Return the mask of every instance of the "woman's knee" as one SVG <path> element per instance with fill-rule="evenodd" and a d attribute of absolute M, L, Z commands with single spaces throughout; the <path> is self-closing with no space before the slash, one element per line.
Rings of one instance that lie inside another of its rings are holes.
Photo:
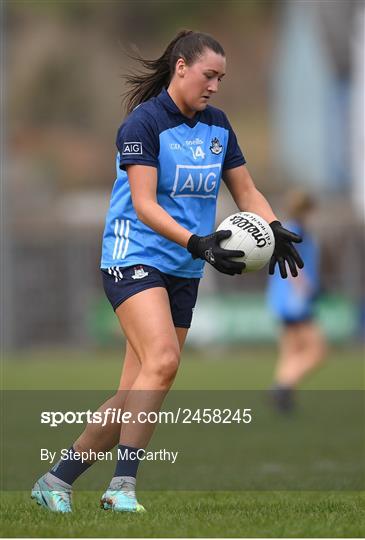
<path fill-rule="evenodd" d="M 179 366 L 180 356 L 179 346 L 166 344 L 158 347 L 150 353 L 143 363 L 143 370 L 150 376 L 163 382 L 169 382 L 174 379 Z"/>

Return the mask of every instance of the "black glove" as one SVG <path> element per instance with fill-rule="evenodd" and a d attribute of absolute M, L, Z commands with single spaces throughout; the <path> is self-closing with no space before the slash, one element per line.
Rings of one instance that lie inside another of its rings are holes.
<path fill-rule="evenodd" d="M 189 240 L 187 245 L 187 249 L 192 255 L 193 259 L 200 258 L 205 260 L 220 272 L 231 275 L 237 274 L 241 274 L 246 265 L 242 262 L 232 261 L 230 257 L 244 257 L 244 251 L 231 250 L 223 249 L 220 245 L 221 241 L 231 236 L 232 232 L 228 230 L 220 230 L 210 235 L 202 237 L 196 235 L 192 235 Z"/>
<path fill-rule="evenodd" d="M 304 263 L 296 249 L 292 244 L 292 242 L 298 243 L 302 242 L 302 238 L 299 236 L 284 228 L 279 221 L 273 221 L 269 224 L 273 231 L 275 239 L 275 248 L 269 264 L 269 274 L 274 274 L 275 266 L 278 262 L 280 273 L 282 278 L 287 278 L 287 273 L 285 261 L 288 265 L 291 273 L 294 278 L 299 274 L 297 268 L 303 268 Z"/>

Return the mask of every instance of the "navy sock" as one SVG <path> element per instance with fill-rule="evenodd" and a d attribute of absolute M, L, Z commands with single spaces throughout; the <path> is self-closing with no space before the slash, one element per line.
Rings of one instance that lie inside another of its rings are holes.
<path fill-rule="evenodd" d="M 287 385 L 280 384 L 276 383 L 271 390 L 271 397 L 273 405 L 281 412 L 290 412 L 294 407 L 293 388 Z"/>
<path fill-rule="evenodd" d="M 138 456 L 139 450 L 141 453 L 145 450 L 119 444 L 117 454 L 117 462 L 114 477 L 127 476 L 136 478 L 138 468 L 140 460 Z"/>
<path fill-rule="evenodd" d="M 76 479 L 90 467 L 94 463 L 88 463 L 79 459 L 73 459 L 74 451 L 73 445 L 69 450 L 67 459 L 62 459 L 57 462 L 52 468 L 49 472 L 58 478 L 71 485 Z"/>

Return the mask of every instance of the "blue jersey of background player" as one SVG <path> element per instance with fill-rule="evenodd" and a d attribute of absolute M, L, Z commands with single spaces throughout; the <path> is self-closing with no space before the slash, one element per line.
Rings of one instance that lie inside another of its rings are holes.
<path fill-rule="evenodd" d="M 101 267 L 105 269 L 112 268 L 117 276 L 116 268 L 139 264 L 151 265 L 168 274 L 183 277 L 202 277 L 204 261 L 200 259 L 192 259 L 191 254 L 183 247 L 156 232 L 139 219 L 133 205 L 126 169 L 127 164 L 148 165 L 157 169 L 157 201 L 183 227 L 200 236 L 207 236 L 214 230 L 217 198 L 223 170 L 243 165 L 245 160 L 237 143 L 236 137 L 224 113 L 210 105 L 189 121 L 180 111 L 164 88 L 159 95 L 138 106 L 128 117 L 119 129 L 116 142 L 118 150 L 116 159 L 117 177 L 113 189 L 104 232 Z"/>
<path fill-rule="evenodd" d="M 304 268 L 298 271 L 298 275 L 295 279 L 289 275 L 289 279 L 283 280 L 277 271 L 269 278 L 268 293 L 268 297 L 269 305 L 273 313 L 284 323 L 288 324 L 310 319 L 314 316 L 314 301 L 319 291 L 320 286 L 319 269 L 319 250 L 318 245 L 314 237 L 304 227 L 302 223 L 292 219 L 283 225 L 303 238 L 302 243 L 298 245 L 298 251 L 304 263 Z"/>

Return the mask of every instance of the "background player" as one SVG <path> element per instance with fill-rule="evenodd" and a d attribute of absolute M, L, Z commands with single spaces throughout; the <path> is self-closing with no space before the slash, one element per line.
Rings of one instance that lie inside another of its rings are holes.
<path fill-rule="evenodd" d="M 272 391 L 273 404 L 280 410 L 285 411 L 291 410 L 293 406 L 293 389 L 297 387 L 304 377 L 318 367 L 325 357 L 326 347 L 325 339 L 319 326 L 314 319 L 314 305 L 320 289 L 319 266 L 319 251 L 317 243 L 308 228 L 308 222 L 315 207 L 315 201 L 311 196 L 303 192 L 295 191 L 288 195 L 288 214 L 289 220 L 285 225 L 303 238 L 298 250 L 306 266 L 299 271 L 298 277 L 283 281 L 277 272 L 269 279 L 268 294 L 269 304 L 273 312 L 281 322 L 281 329 L 279 345 L 279 356 L 275 373 L 275 382 Z"/>
<path fill-rule="evenodd" d="M 126 338 L 126 353 L 118 392 L 98 409 L 103 412 L 109 407 L 119 407 L 132 413 L 137 421 L 139 412 L 158 411 L 166 394 L 173 383 L 179 365 L 180 355 L 190 324 L 205 260 L 221 272 L 231 275 L 243 272 L 244 264 L 232 261 L 231 256 L 240 256 L 243 252 L 223 250 L 219 241 L 230 236 L 229 230 L 213 234 L 218 191 L 222 176 L 239 209 L 257 213 L 269 222 L 274 232 L 276 244 L 271 267 L 278 263 L 282 277 L 286 277 L 286 263 L 294 277 L 303 263 L 291 242 L 300 242 L 300 237 L 283 228 L 265 198 L 256 188 L 245 165 L 245 161 L 233 131 L 224 113 L 208 104 L 218 89 L 226 70 L 225 53 L 220 44 L 209 35 L 184 30 L 170 43 L 161 57 L 153 61 L 139 60 L 148 73 L 127 77 L 131 89 L 127 96 L 128 116 L 117 133 L 117 178 L 113 188 L 104 234 L 101 266 L 105 291 L 115 311 Z M 36 482 L 32 494 L 38 503 L 56 511 L 71 512 L 71 485 L 91 464 L 72 459 L 74 451 L 109 450 L 119 442 L 120 455 L 128 456 L 118 460 L 113 478 L 101 501 L 102 508 L 120 511 L 143 511 L 134 494 L 139 461 L 135 455 L 148 444 L 154 425 L 137 423 L 109 424 L 103 428 L 98 424 L 89 424 L 70 450 L 70 459 L 63 460 Z"/>

